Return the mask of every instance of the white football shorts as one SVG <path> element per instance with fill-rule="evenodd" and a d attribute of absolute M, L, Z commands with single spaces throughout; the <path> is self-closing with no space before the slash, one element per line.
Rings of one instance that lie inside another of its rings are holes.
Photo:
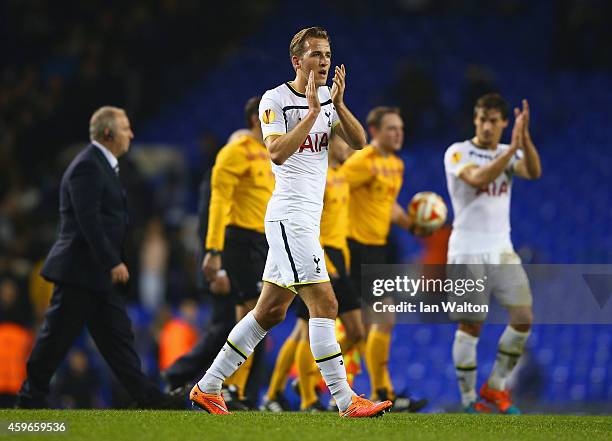
<path fill-rule="evenodd" d="M 449 300 L 457 302 L 468 301 L 473 304 L 488 305 L 492 294 L 501 305 L 506 308 L 516 306 L 532 306 L 532 295 L 527 275 L 521 263 L 520 257 L 512 250 L 480 254 L 448 255 L 447 278 L 461 278 L 467 273 L 470 278 L 486 278 L 485 291 L 468 299 L 449 295 Z M 483 312 L 455 312 L 450 314 L 451 319 L 455 320 L 476 321 L 484 321 L 487 314 Z"/>
<path fill-rule="evenodd" d="M 325 262 L 324 252 L 320 244 L 320 225 L 310 225 L 307 221 L 288 220 L 277 221 L 265 221 L 265 232 L 269 248 L 262 280 L 291 290 L 297 294 L 296 286 L 301 285 L 326 282 L 330 281 Z"/>

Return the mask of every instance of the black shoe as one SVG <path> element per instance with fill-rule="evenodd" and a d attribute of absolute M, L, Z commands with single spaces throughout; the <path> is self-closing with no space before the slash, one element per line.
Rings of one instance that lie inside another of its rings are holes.
<path fill-rule="evenodd" d="M 428 403 L 428 399 L 414 399 L 407 396 L 397 395 L 394 400 L 390 400 L 393 402 L 393 412 L 403 412 L 414 413 L 418 412 L 424 408 Z M 378 400 L 383 401 L 388 399 L 388 393 L 386 389 L 377 389 Z"/>
<path fill-rule="evenodd" d="M 291 411 L 291 407 L 288 401 L 282 393 L 278 392 L 274 398 L 275 399 L 270 399 L 266 397 L 262 403 L 259 408 L 260 411 L 268 411 L 276 413 L 287 411 Z"/>
<path fill-rule="evenodd" d="M 160 373 L 161 380 L 164 382 L 164 387 L 163 391 L 166 393 L 173 393 L 173 391 L 189 386 L 189 382 L 172 376 L 172 375 L 168 374 L 168 371 L 164 371 Z M 192 388 L 190 386 L 186 393 L 188 394 Z M 193 386 L 193 383 L 190 384 Z"/>
<path fill-rule="evenodd" d="M 278 392 L 276 398 L 276 400 L 281 406 L 285 411 L 292 411 L 291 406 L 289 402 L 282 392 Z"/>
<path fill-rule="evenodd" d="M 327 408 L 320 403 L 321 402 L 317 400 L 316 402 L 306 408 L 301 410 L 302 412 L 313 413 L 323 412 L 327 412 Z"/>
<path fill-rule="evenodd" d="M 240 403 L 247 408 L 246 409 L 246 410 L 253 411 L 257 411 L 259 410 L 255 404 L 249 399 L 247 398 L 248 399 L 240 400 Z"/>
<path fill-rule="evenodd" d="M 237 403 L 241 403 L 239 405 L 242 409 L 240 410 L 254 411 L 258 410 L 256 405 L 248 398 L 244 399 L 239 399 L 239 395 L 237 387 L 234 385 L 229 385 L 228 390 L 231 395 L 233 400 Z"/>
<path fill-rule="evenodd" d="M 160 402 L 150 408 L 159 409 L 178 410 L 187 408 L 187 394 L 174 394 L 176 395 L 168 394 L 163 394 L 163 397 Z"/>
<path fill-rule="evenodd" d="M 230 385 L 227 387 L 222 388 L 221 393 L 223 397 L 226 404 L 228 410 L 233 411 L 247 411 L 251 409 L 245 401 L 247 400 L 240 400 L 238 396 L 238 391 L 235 385 Z"/>
<path fill-rule="evenodd" d="M 394 411 L 399 412 L 405 412 L 414 413 L 418 412 L 424 408 L 428 403 L 428 399 L 415 399 L 407 397 L 397 397 L 393 402 L 393 407 Z"/>
<path fill-rule="evenodd" d="M 193 386 L 193 384 L 187 383 L 182 386 L 177 387 L 167 392 L 169 396 L 173 396 L 171 397 L 177 396 L 181 398 L 185 399 L 188 397 L 191 390 Z"/>
<path fill-rule="evenodd" d="M 33 399 L 27 398 L 21 395 L 18 395 L 14 407 L 16 409 L 48 409 L 49 407 L 48 403 L 45 398 Z"/>
<path fill-rule="evenodd" d="M 297 377 L 292 381 L 291 386 L 292 390 L 298 395 L 300 395 L 300 387 L 299 378 Z M 315 386 L 315 392 L 319 400 L 322 393 L 321 389 L 317 386 Z"/>

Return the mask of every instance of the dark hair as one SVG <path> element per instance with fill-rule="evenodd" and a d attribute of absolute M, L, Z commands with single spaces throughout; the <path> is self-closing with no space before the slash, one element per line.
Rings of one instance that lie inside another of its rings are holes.
<path fill-rule="evenodd" d="M 498 110 L 501 115 L 503 120 L 507 120 L 509 117 L 509 106 L 507 102 L 500 94 L 494 93 L 489 93 L 480 97 L 476 102 L 474 109 L 474 115 L 476 115 L 478 109 L 491 110 Z"/>
<path fill-rule="evenodd" d="M 244 110 L 244 114 L 247 128 L 252 129 L 253 125 L 251 118 L 254 115 L 258 116 L 258 110 L 259 104 L 261 100 L 261 95 L 252 97 L 246 102 Z"/>
<path fill-rule="evenodd" d="M 330 44 L 331 42 L 329 36 L 327 32 L 324 28 L 320 27 L 311 27 L 300 30 L 292 39 L 289 48 L 290 50 L 290 57 L 294 56 L 301 57 L 304 52 L 304 46 L 308 38 L 319 38 L 326 39 Z"/>
<path fill-rule="evenodd" d="M 400 109 L 397 107 L 380 106 L 372 109 L 368 114 L 366 119 L 366 123 L 367 127 L 374 127 L 378 129 L 380 128 L 383 119 L 385 115 L 390 114 L 396 114 L 401 117 Z"/>

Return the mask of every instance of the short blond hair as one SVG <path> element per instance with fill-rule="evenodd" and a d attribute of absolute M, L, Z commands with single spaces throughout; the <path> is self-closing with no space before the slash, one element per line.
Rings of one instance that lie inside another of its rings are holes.
<path fill-rule="evenodd" d="M 126 113 L 124 109 L 112 106 L 103 106 L 96 110 L 93 114 L 90 120 L 89 128 L 90 140 L 103 140 L 105 136 L 105 129 L 114 130 L 116 127 L 116 120 L 118 115 Z"/>
<path fill-rule="evenodd" d="M 304 54 L 305 50 L 305 45 L 306 41 L 310 38 L 317 38 L 326 39 L 331 45 L 331 42 L 328 33 L 324 28 L 320 27 L 310 27 L 301 30 L 292 38 L 289 49 L 290 49 L 290 57 L 296 56 L 300 57 Z"/>

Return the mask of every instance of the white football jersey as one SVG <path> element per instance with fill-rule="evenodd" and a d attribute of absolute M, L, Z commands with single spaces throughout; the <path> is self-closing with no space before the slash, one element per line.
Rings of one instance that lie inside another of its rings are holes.
<path fill-rule="evenodd" d="M 275 221 L 289 219 L 300 219 L 320 225 L 328 163 L 328 147 L 332 129 L 339 122 L 335 109 L 332 104 L 330 90 L 326 85 L 318 88 L 318 94 L 321 105 L 321 111 L 310 132 L 300 148 L 281 165 L 272 164 L 272 169 L 275 176 L 275 187 L 266 212 L 266 221 Z M 259 115 L 264 139 L 271 135 L 284 135 L 294 128 L 308 112 L 308 104 L 305 95 L 298 92 L 287 83 L 285 83 L 264 93 L 259 106 Z"/>
<path fill-rule="evenodd" d="M 459 175 L 467 166 L 472 165 L 482 166 L 490 162 L 501 154 L 505 150 L 510 147 L 505 144 L 499 144 L 496 150 L 489 150 L 478 147 L 470 140 L 450 145 L 445 154 L 444 161 L 448 190 L 451 200 L 454 213 L 453 229 L 449 243 L 449 256 L 467 254 L 478 254 L 502 251 L 509 251 L 513 249 L 510 237 L 510 203 L 514 165 L 521 156 L 522 152 L 518 150 L 502 174 L 487 186 L 479 189 L 473 187 L 461 179 Z"/>

